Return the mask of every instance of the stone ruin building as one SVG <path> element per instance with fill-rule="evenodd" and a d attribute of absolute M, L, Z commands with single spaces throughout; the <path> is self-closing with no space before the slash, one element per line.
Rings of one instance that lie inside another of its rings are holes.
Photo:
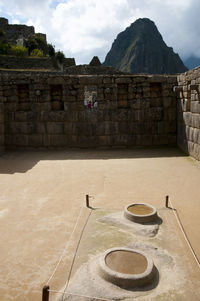
<path fill-rule="evenodd" d="M 108 148 L 121 147 L 141 147 L 177 145 L 187 153 L 200 161 L 200 67 L 178 75 L 140 75 L 126 74 L 109 67 L 102 66 L 97 56 L 92 59 L 89 65 L 82 65 L 76 66 L 74 58 L 66 58 L 60 71 L 55 71 L 50 58 L 22 58 L 7 56 L 0 56 L 0 151 L 12 149 L 26 149 L 76 147 Z M 9 25 L 7 19 L 0 17 L 0 29 L 4 31 L 9 42 L 14 43 L 18 40 L 27 38 L 35 33 L 34 26 L 18 25 Z M 36 71 L 39 66 L 42 71 Z M 46 35 L 40 34 L 46 39 Z"/>
<path fill-rule="evenodd" d="M 81 148 L 103 148 L 165 146 L 177 145 L 186 152 L 200 161 L 200 68 L 196 68 L 185 73 L 177 75 L 143 75 L 111 74 L 104 72 L 97 74 L 68 74 L 64 72 L 0 71 L 0 150 L 4 151 L 12 149 L 30 149 L 76 147 Z M 84 105 L 85 97 L 95 96 L 98 105 L 94 108 L 93 103 L 90 108 Z M 91 68 L 104 68 L 91 66 Z"/>
<path fill-rule="evenodd" d="M 20 57 L 1 55 L 0 58 L 0 68 L 13 69 L 37 69 L 56 70 L 54 63 L 51 58 L 47 57 L 37 58 L 37 59 L 30 57 Z M 33 26 L 30 26 L 18 24 L 9 24 L 8 19 L 0 17 L 0 30 L 4 32 L 7 42 L 14 45 L 16 44 L 21 46 L 25 46 L 25 40 L 26 40 L 35 34 L 35 30 Z M 75 58 L 65 58 L 61 67 L 62 70 L 64 70 L 68 67 L 75 66 Z M 41 33 L 37 33 L 37 36 L 41 37 L 47 44 L 46 34 Z"/>

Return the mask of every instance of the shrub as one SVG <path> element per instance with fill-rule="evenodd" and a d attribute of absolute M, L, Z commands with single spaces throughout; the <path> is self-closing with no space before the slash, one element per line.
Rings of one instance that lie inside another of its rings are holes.
<path fill-rule="evenodd" d="M 8 54 L 9 50 L 9 45 L 6 43 L 0 43 L 0 53 L 1 55 L 5 55 Z"/>
<path fill-rule="evenodd" d="M 28 49 L 29 56 L 34 49 L 38 49 L 42 51 L 44 55 L 48 54 L 48 47 L 46 42 L 45 39 L 38 34 L 36 34 L 28 38 L 26 42 L 26 46 Z"/>
<path fill-rule="evenodd" d="M 11 54 L 13 55 L 22 57 L 27 56 L 28 52 L 27 48 L 23 46 L 17 45 L 12 45 L 11 48 Z"/>
<path fill-rule="evenodd" d="M 7 44 L 6 35 L 5 37 L 5 32 L 1 30 L 0 31 L 0 43 Z"/>
<path fill-rule="evenodd" d="M 33 49 L 30 54 L 31 57 L 43 57 L 44 55 L 42 50 L 38 49 Z"/>

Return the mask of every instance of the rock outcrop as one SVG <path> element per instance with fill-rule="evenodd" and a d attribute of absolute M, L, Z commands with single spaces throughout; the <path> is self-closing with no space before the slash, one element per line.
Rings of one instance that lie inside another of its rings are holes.
<path fill-rule="evenodd" d="M 137 74 L 141 73 L 158 74 L 174 74 L 184 72 L 188 69 L 185 67 L 178 54 L 174 53 L 173 48 L 167 46 L 153 21 L 146 18 L 136 20 L 134 23 L 132 23 L 124 32 L 119 33 L 117 37 L 113 43 L 110 51 L 109 51 L 103 64 L 105 66 L 111 66 L 121 71 L 126 72 Z"/>

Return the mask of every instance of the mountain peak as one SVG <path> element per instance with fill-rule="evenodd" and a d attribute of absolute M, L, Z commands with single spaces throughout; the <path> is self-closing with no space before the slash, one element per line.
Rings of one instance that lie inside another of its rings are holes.
<path fill-rule="evenodd" d="M 166 74 L 173 74 L 178 73 L 185 72 L 187 69 L 182 62 L 178 54 L 174 53 L 172 48 L 166 45 L 154 22 L 147 18 L 138 19 L 117 36 L 112 45 L 111 49 L 107 55 L 104 64 L 106 66 L 111 66 L 124 72 L 135 73 Z"/>

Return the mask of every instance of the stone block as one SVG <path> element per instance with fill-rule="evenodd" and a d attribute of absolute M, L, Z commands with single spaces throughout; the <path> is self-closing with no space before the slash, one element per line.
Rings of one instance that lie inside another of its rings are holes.
<path fill-rule="evenodd" d="M 161 121 L 157 123 L 157 134 L 160 135 L 161 133 L 161 135 L 165 134 L 165 123 L 162 121 Z"/>
<path fill-rule="evenodd" d="M 132 83 L 132 79 L 129 77 L 125 77 L 121 76 L 123 77 L 119 77 L 115 79 L 115 83 L 118 84 L 127 84 Z"/>
<path fill-rule="evenodd" d="M 194 128 L 193 135 L 193 141 L 194 143 L 198 143 L 199 140 L 200 130 L 196 128 Z"/>
<path fill-rule="evenodd" d="M 43 145 L 43 135 L 37 134 L 31 134 L 33 135 L 29 135 L 28 138 L 28 146 L 35 147 L 42 147 Z"/>
<path fill-rule="evenodd" d="M 134 99 L 130 102 L 130 106 L 132 110 L 139 110 L 140 108 L 140 101 L 135 99 Z"/>
<path fill-rule="evenodd" d="M 133 118 L 134 121 L 142 122 L 145 121 L 145 114 L 144 110 L 135 110 L 133 113 L 134 117 Z"/>
<path fill-rule="evenodd" d="M 18 108 L 17 106 L 18 111 L 30 111 L 31 107 L 29 102 L 24 102 L 22 103 L 18 103 Z"/>
<path fill-rule="evenodd" d="M 185 125 L 190 126 L 192 125 L 192 114 L 189 112 L 184 112 L 183 114 L 183 118 Z"/>
<path fill-rule="evenodd" d="M 14 95 L 10 95 L 12 96 L 7 97 L 7 102 L 11 103 L 15 103 L 18 102 L 18 96 Z"/>
<path fill-rule="evenodd" d="M 162 105 L 162 98 L 160 97 L 156 97 L 158 98 L 150 98 L 149 103 L 151 108 L 152 107 L 161 107 Z"/>
<path fill-rule="evenodd" d="M 0 135 L 3 135 L 5 132 L 5 128 L 4 123 L 0 123 Z"/>
<path fill-rule="evenodd" d="M 168 144 L 171 145 L 177 145 L 177 135 L 169 135 L 168 138 Z"/>
<path fill-rule="evenodd" d="M 26 115 L 27 119 L 26 117 L 27 122 L 34 121 L 38 121 L 39 120 L 39 116 L 40 116 L 39 112 L 35 112 L 31 111 L 29 113 L 28 111 Z"/>
<path fill-rule="evenodd" d="M 113 77 L 104 77 L 103 80 L 103 84 L 109 84 L 113 83 L 114 79 Z"/>
<path fill-rule="evenodd" d="M 118 116 L 117 114 L 118 118 L 118 121 L 125 121 L 129 120 L 130 114 L 127 109 L 118 109 Z"/>
<path fill-rule="evenodd" d="M 67 136 L 65 135 L 61 135 L 63 134 L 59 135 L 52 134 L 50 135 L 49 136 L 50 140 L 50 144 L 48 145 L 55 147 L 60 147 L 67 146 Z"/>
<path fill-rule="evenodd" d="M 59 134 L 63 134 L 64 130 L 64 126 L 63 123 L 53 122 L 48 122 L 47 125 L 47 133 L 50 134 L 55 134 L 53 135 Z"/>
<path fill-rule="evenodd" d="M 100 135 L 102 136 L 98 136 L 97 139 L 98 146 L 108 146 L 110 141 L 110 137 L 107 135 Z"/>
<path fill-rule="evenodd" d="M 136 138 L 136 145 L 139 146 L 148 146 L 152 145 L 152 139 L 153 141 L 152 135 L 137 135 Z"/>
<path fill-rule="evenodd" d="M 28 145 L 28 137 L 29 137 L 28 135 L 20 134 L 16 134 L 13 138 L 13 144 L 17 146 L 23 147 L 27 147 Z"/>
<path fill-rule="evenodd" d="M 77 98 L 76 100 L 76 96 L 72 96 L 68 95 L 69 96 L 66 96 L 65 102 L 76 102 Z"/>
<path fill-rule="evenodd" d="M 76 133 L 76 123 L 70 122 L 65 122 L 64 125 L 64 134 L 69 135 L 77 134 Z"/>
<path fill-rule="evenodd" d="M 84 148 L 95 147 L 98 145 L 98 137 L 94 136 L 88 136 L 80 135 L 82 136 L 78 136 L 78 147 Z"/>
<path fill-rule="evenodd" d="M 194 146 L 193 151 L 193 155 L 195 159 L 200 160 L 200 145 L 195 143 Z"/>
<path fill-rule="evenodd" d="M 192 114 L 192 125 L 195 129 L 196 128 L 200 129 L 200 114 Z"/>
<path fill-rule="evenodd" d="M 118 131 L 119 135 L 129 134 L 130 132 L 130 123 L 126 121 L 121 121 L 123 122 L 119 122 L 118 125 Z M 111 136 L 113 134 L 115 134 L 111 132 Z"/>
<path fill-rule="evenodd" d="M 26 121 L 27 119 L 27 112 L 23 112 L 19 111 L 20 112 L 16 112 L 15 111 L 14 116 L 15 121 Z"/>
<path fill-rule="evenodd" d="M 188 140 L 193 142 L 194 140 L 194 128 L 190 127 L 189 128 L 189 135 Z"/>
<path fill-rule="evenodd" d="M 110 140 L 112 144 L 112 145 L 117 146 L 127 146 L 129 139 L 129 135 L 125 134 L 121 135 L 113 135 L 111 140 Z"/>
<path fill-rule="evenodd" d="M 190 141 L 188 141 L 188 151 L 190 155 L 193 155 L 194 153 L 194 143 Z"/>
<path fill-rule="evenodd" d="M 5 111 L 8 112 L 14 112 L 18 110 L 18 103 L 5 103 Z"/>
<path fill-rule="evenodd" d="M 190 127 L 188 126 L 185 127 L 185 132 L 187 140 L 189 140 L 190 132 Z"/>
<path fill-rule="evenodd" d="M 190 100 L 188 99 L 181 99 L 180 102 L 182 111 L 186 112 L 189 111 L 190 111 Z"/>
<path fill-rule="evenodd" d="M 146 125 L 147 124 L 143 123 L 133 122 L 135 123 L 130 123 L 129 126 L 130 130 L 130 134 L 138 136 L 136 135 L 144 135 L 145 133 L 145 129 Z"/>
<path fill-rule="evenodd" d="M 200 103 L 197 101 L 191 101 L 190 108 L 191 106 L 191 112 L 194 113 L 200 113 Z"/>
<path fill-rule="evenodd" d="M 149 111 L 150 119 L 156 121 L 161 121 L 163 118 L 163 108 L 155 107 L 153 107 L 149 109 Z"/>
<path fill-rule="evenodd" d="M 37 122 L 36 124 L 35 122 L 36 128 L 36 133 L 41 134 L 45 134 L 46 132 L 46 124 L 41 122 Z"/>
<path fill-rule="evenodd" d="M 48 115 L 49 119 L 49 121 L 58 122 L 64 122 L 66 119 L 66 112 L 64 111 L 50 111 Z"/>
<path fill-rule="evenodd" d="M 153 142 L 152 141 L 153 145 L 167 145 L 168 143 L 168 136 L 166 135 L 153 135 L 153 140 L 152 138 Z"/>
<path fill-rule="evenodd" d="M 102 84 L 102 82 L 103 78 L 101 76 L 89 75 L 87 76 L 80 76 L 79 79 L 79 84 L 82 85 L 97 85 Z"/>

